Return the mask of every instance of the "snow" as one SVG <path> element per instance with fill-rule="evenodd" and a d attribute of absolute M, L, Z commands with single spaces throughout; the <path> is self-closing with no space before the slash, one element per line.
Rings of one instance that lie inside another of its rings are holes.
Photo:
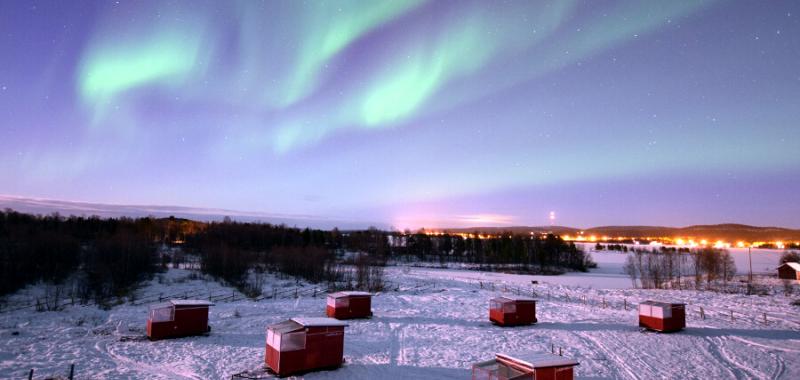
<path fill-rule="evenodd" d="M 295 322 L 306 327 L 324 327 L 328 326 L 335 327 L 340 327 L 348 326 L 348 323 L 346 322 L 331 318 L 321 317 L 297 317 L 291 319 Z"/>
<path fill-rule="evenodd" d="M 630 281 L 623 276 L 625 286 L 619 286 L 602 262 L 596 272 L 558 276 L 531 276 L 462 270 L 386 267 L 389 290 L 373 295 L 373 318 L 350 321 L 345 333 L 345 365 L 337 370 L 307 373 L 296 379 L 469 379 L 472 365 L 502 353 L 563 351 L 563 355 L 581 363 L 574 371 L 578 379 L 624 378 L 727 378 L 800 379 L 800 308 L 790 305 L 798 297 L 779 294 L 764 296 L 691 291 L 629 289 Z M 0 313 L 0 378 L 24 378 L 30 368 L 36 368 L 36 377 L 63 375 L 74 362 L 77 379 L 228 379 L 232 374 L 263 366 L 266 340 L 265 327 L 292 318 L 317 318 L 325 315 L 325 291 L 300 293 L 295 299 L 291 290 L 282 298 L 254 301 L 214 281 L 189 279 L 187 270 L 171 269 L 163 281 L 151 280 L 139 292 L 139 299 L 166 294 L 189 293 L 193 299 L 218 294 L 234 295 L 235 301 L 216 301 L 208 316 L 212 329 L 209 335 L 151 342 L 143 339 L 149 304 L 120 304 L 107 311 L 93 306 L 67 306 L 63 311 L 39 312 L 29 309 Z M 638 326 L 637 302 L 650 299 L 686 302 L 687 329 L 670 335 L 641 331 Z M 488 320 L 489 299 L 516 294 L 537 297 L 537 325 L 510 328 L 495 326 Z M 295 289 L 295 281 L 270 276 L 266 289 Z M 31 287 L 8 298 L 17 301 L 41 292 L 41 287 Z M 540 280 L 533 286 L 530 279 Z"/>
<path fill-rule="evenodd" d="M 512 354 L 498 353 L 495 355 L 499 358 L 514 362 L 519 363 L 531 368 L 561 367 L 562 366 L 572 366 L 580 364 L 576 360 L 544 352 L 537 352 L 530 351 L 526 352 L 521 352 Z"/>
<path fill-rule="evenodd" d="M 726 250 L 731 254 L 734 259 L 738 274 L 748 274 L 750 261 L 752 260 L 753 273 L 760 274 L 775 274 L 776 269 L 779 265 L 779 259 L 784 252 L 783 250 L 752 248 L 749 253 L 747 248 L 727 248 Z M 585 252 L 589 252 L 598 264 L 603 264 L 604 270 L 608 270 L 614 273 L 620 272 L 627 256 L 627 253 L 606 250 L 598 251 L 594 250 L 596 243 L 576 243 L 576 245 L 582 248 Z M 657 249 L 661 247 L 653 247 L 642 245 L 627 245 L 629 249 L 633 248 L 648 249 Z"/>

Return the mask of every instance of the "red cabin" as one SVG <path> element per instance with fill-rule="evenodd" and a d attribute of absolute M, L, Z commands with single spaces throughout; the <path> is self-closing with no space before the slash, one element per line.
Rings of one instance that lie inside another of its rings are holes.
<path fill-rule="evenodd" d="M 580 364 L 575 360 L 548 353 L 531 352 L 512 355 L 497 353 L 495 359 L 474 364 L 472 368 L 472 380 L 570 380 L 574 379 L 573 367 Z"/>
<path fill-rule="evenodd" d="M 639 304 L 639 326 L 652 330 L 662 332 L 672 332 L 682 330 L 686 326 L 685 317 L 685 304 L 681 303 L 667 303 L 652 301 L 644 301 Z"/>
<path fill-rule="evenodd" d="M 210 331 L 208 323 L 209 306 L 213 306 L 213 303 L 203 300 L 172 300 L 168 302 L 154 305 L 150 307 L 149 316 L 147 323 L 147 336 L 151 340 L 180 337 L 204 334 Z"/>
<path fill-rule="evenodd" d="M 509 295 L 491 299 L 490 304 L 489 319 L 496 324 L 502 326 L 506 326 L 529 325 L 537 322 L 535 304 L 535 299 L 521 296 L 513 296 Z"/>
<path fill-rule="evenodd" d="M 781 279 L 800 280 L 800 263 L 794 262 L 786 262 L 778 267 L 778 277 Z"/>
<path fill-rule="evenodd" d="M 342 365 L 343 361 L 344 335 L 345 322 L 330 318 L 295 318 L 268 326 L 267 330 L 266 363 L 269 368 L 279 376 L 283 376 L 327 368 L 336 368 Z"/>
<path fill-rule="evenodd" d="M 327 300 L 326 313 L 328 317 L 339 319 L 366 318 L 372 316 L 371 307 L 371 294 L 366 292 L 352 291 L 335 292 L 328 295 Z"/>

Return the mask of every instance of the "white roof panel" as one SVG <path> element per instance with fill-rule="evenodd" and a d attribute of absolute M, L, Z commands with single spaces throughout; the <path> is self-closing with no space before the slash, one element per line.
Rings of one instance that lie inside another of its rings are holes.
<path fill-rule="evenodd" d="M 514 301 L 536 301 L 536 299 L 530 297 L 515 295 L 504 295 L 499 297 L 499 298 L 503 298 L 508 299 Z"/>
<path fill-rule="evenodd" d="M 648 305 L 662 307 L 670 307 L 673 305 L 685 305 L 685 303 L 681 303 L 679 302 L 675 303 L 663 302 L 657 301 L 647 300 L 639 303 L 642 305 Z"/>
<path fill-rule="evenodd" d="M 206 300 L 170 300 L 169 302 L 174 305 L 177 306 L 211 306 L 215 305 L 211 302 Z"/>
<path fill-rule="evenodd" d="M 545 352 L 531 351 L 529 352 L 524 352 L 512 354 L 497 353 L 496 355 L 499 359 L 503 359 L 522 364 L 531 368 L 537 368 L 556 367 L 580 365 L 576 360 L 552 354 Z"/>
<path fill-rule="evenodd" d="M 342 291 L 338 292 L 332 293 L 328 295 L 329 297 L 338 298 L 352 296 L 371 296 L 372 294 L 368 292 L 358 291 Z"/>
<path fill-rule="evenodd" d="M 306 327 L 312 327 L 335 326 L 349 326 L 346 322 L 331 318 L 321 317 L 297 317 L 290 319 Z"/>

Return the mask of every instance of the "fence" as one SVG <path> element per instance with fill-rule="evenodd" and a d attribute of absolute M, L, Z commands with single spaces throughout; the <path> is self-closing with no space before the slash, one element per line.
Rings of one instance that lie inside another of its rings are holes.
<path fill-rule="evenodd" d="M 55 380 L 60 379 L 64 379 L 73 380 L 74 378 L 74 373 L 75 365 L 71 363 L 68 373 L 69 374 L 65 377 L 56 377 L 48 376 L 47 379 L 51 379 Z M 34 374 L 35 370 L 34 369 L 30 369 L 28 373 L 27 379 L 29 380 L 33 380 L 34 378 Z"/>
<path fill-rule="evenodd" d="M 474 280 L 464 280 L 468 282 L 474 282 L 479 288 L 545 299 L 551 301 L 574 303 L 595 307 L 625 310 L 634 310 L 638 309 L 638 303 L 629 301 L 626 297 L 621 300 L 603 297 L 589 297 L 584 293 L 575 295 L 564 288 L 563 294 L 550 290 L 537 292 L 535 287 L 514 286 L 508 284 Z M 800 320 L 792 319 L 783 316 L 765 312 L 749 313 L 716 307 L 710 307 L 696 304 L 687 303 L 686 310 L 687 319 L 692 318 L 699 320 L 704 320 L 714 318 L 727 320 L 733 322 L 747 320 L 759 324 L 767 325 L 776 321 L 782 321 L 800 328 Z"/>

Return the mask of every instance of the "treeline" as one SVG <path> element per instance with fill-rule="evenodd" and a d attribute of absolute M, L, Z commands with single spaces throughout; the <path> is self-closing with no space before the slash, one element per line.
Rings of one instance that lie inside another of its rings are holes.
<path fill-rule="evenodd" d="M 704 284 L 707 289 L 720 280 L 726 286 L 736 273 L 736 267 L 733 258 L 727 250 L 712 248 L 703 248 L 689 251 L 668 249 L 651 250 L 643 249 L 633 249 L 627 258 L 623 268 L 626 274 L 631 278 L 633 285 L 648 288 L 662 289 L 667 287 L 679 289 L 693 285 L 695 289 L 700 289 Z M 690 281 L 686 282 L 687 277 Z"/>
<path fill-rule="evenodd" d="M 551 234 L 544 236 L 507 233 L 482 237 L 478 233 L 465 237 L 458 235 L 429 235 L 421 231 L 414 234 L 393 235 L 392 255 L 397 257 L 412 258 L 423 261 L 455 262 L 491 265 L 497 264 L 518 266 L 524 270 L 537 270 L 541 272 L 558 272 L 567 269 L 585 271 L 596 265 L 587 254 L 570 242 L 566 242 L 558 236 Z"/>
<path fill-rule="evenodd" d="M 379 290 L 383 282 L 382 267 L 390 253 L 390 249 L 386 233 L 373 228 L 368 230 L 343 233 L 336 229 L 325 231 L 306 228 L 302 229 L 262 223 L 243 223 L 228 221 L 208 223 L 201 231 L 187 237 L 184 248 L 200 257 L 201 270 L 217 279 L 225 281 L 251 296 L 259 296 L 264 280 L 264 273 L 277 272 L 312 282 L 351 283 L 353 288 Z M 359 252 L 363 254 L 352 260 L 337 257 L 337 252 L 343 251 Z"/>
<path fill-rule="evenodd" d="M 187 237 L 185 244 L 187 251 L 200 256 L 201 270 L 219 280 L 223 280 L 249 294 L 259 294 L 264 272 L 273 270 L 315 282 L 327 280 L 326 274 L 334 258 L 331 250 L 336 244 L 333 231 L 291 228 L 283 225 L 275 225 L 260 223 L 240 223 L 228 221 L 208 223 L 203 230 Z"/>
<path fill-rule="evenodd" d="M 240 223 L 229 220 L 207 223 L 174 218 L 135 218 L 63 217 L 59 215 L 35 216 L 7 210 L 0 212 L 0 295 L 10 293 L 28 284 L 45 282 L 69 288 L 64 291 L 83 300 L 95 299 L 99 302 L 127 295 L 134 286 L 171 262 L 177 267 L 184 259 L 184 253 L 199 256 L 200 271 L 234 286 L 251 295 L 259 295 L 267 273 L 275 272 L 316 283 L 327 282 L 363 289 L 379 290 L 383 283 L 383 268 L 389 260 L 474 263 L 488 266 L 500 265 L 545 273 L 557 273 L 567 269 L 584 271 L 593 266 L 591 259 L 573 244 L 553 235 L 535 236 L 506 233 L 492 236 L 428 235 L 422 230 L 416 233 L 385 232 L 374 228 L 356 231 L 304 229 L 263 223 Z M 158 248 L 164 244 L 182 247 L 160 253 Z"/>
<path fill-rule="evenodd" d="M 102 303 L 115 296 L 123 296 L 138 282 L 152 274 L 157 268 L 158 259 L 156 255 L 157 242 L 169 233 L 168 221 L 162 222 L 147 218 L 137 219 L 124 218 L 116 219 L 101 219 L 97 217 L 74 217 L 64 218 L 57 214 L 45 216 L 36 216 L 5 210 L 0 213 L 0 295 L 8 294 L 30 284 L 41 282 L 53 283 L 58 287 L 57 294 L 76 297 L 83 301 L 93 300 Z"/>
<path fill-rule="evenodd" d="M 635 247 L 631 248 L 624 244 L 607 244 L 605 245 L 598 243 L 594 247 L 594 251 L 600 251 L 604 250 L 621 252 L 625 252 L 632 251 L 636 249 Z M 658 249 L 661 252 L 671 252 L 690 253 L 692 248 L 681 247 L 677 247 L 659 246 Z"/>

